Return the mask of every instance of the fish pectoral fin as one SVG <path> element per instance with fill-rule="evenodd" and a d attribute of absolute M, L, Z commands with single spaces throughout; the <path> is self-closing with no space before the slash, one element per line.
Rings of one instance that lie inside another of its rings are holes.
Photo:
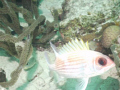
<path fill-rule="evenodd" d="M 89 78 L 88 83 L 91 83 L 91 78 Z"/>
<path fill-rule="evenodd" d="M 78 83 L 76 87 L 76 90 L 85 90 L 87 86 L 89 78 L 80 78 L 78 81 Z"/>
<path fill-rule="evenodd" d="M 66 82 L 66 78 L 57 73 L 56 73 L 54 77 L 55 77 L 56 83 L 57 85 L 61 86 Z"/>
<path fill-rule="evenodd" d="M 60 86 L 64 85 L 64 84 L 66 81 L 67 80 L 63 77 L 60 77 L 57 82 L 58 85 Z"/>

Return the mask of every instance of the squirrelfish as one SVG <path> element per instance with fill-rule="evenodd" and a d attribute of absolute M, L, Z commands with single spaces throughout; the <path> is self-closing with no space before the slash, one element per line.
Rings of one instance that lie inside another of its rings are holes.
<path fill-rule="evenodd" d="M 54 45 L 50 42 L 50 44 L 55 54 L 56 58 L 55 63 L 53 64 L 51 64 L 49 59 L 46 53 L 45 54 L 46 59 L 48 64 L 50 68 L 50 69 L 55 71 L 61 76 L 68 78 L 75 78 L 79 79 L 79 83 L 76 87 L 76 90 L 85 90 L 87 86 L 89 78 L 93 77 L 94 76 L 100 75 L 107 71 L 116 65 L 115 64 L 108 56 L 107 56 L 99 52 L 90 50 L 89 47 L 88 42 L 84 42 L 81 38 L 80 42 L 78 39 L 74 39 L 76 40 L 73 40 L 65 45 L 58 51 Z"/>

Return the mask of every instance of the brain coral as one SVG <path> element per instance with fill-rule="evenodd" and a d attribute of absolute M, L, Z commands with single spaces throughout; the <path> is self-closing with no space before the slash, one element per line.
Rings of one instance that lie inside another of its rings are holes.
<path fill-rule="evenodd" d="M 105 48 L 109 48 L 112 43 L 113 39 L 114 41 L 120 33 L 120 27 L 115 25 L 113 25 L 108 27 L 104 30 L 102 38 L 102 44 Z"/>

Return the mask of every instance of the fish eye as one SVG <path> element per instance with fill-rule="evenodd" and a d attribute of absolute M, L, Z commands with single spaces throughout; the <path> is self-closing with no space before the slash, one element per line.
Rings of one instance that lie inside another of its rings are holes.
<path fill-rule="evenodd" d="M 103 66 L 105 66 L 107 64 L 107 60 L 104 58 L 99 58 L 98 61 L 99 64 Z"/>

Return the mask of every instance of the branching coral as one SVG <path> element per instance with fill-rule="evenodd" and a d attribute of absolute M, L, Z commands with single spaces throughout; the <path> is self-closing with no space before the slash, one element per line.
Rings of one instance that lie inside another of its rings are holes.
<path fill-rule="evenodd" d="M 11 80 L 10 80 L 6 82 L 0 82 L 0 85 L 6 88 L 10 87 L 10 86 L 14 85 L 14 84 L 17 80 L 22 69 L 24 68 L 28 61 L 30 56 L 31 56 L 33 49 L 33 44 L 39 44 L 39 43 L 44 45 L 45 46 L 48 41 L 56 34 L 56 27 L 58 31 L 59 29 L 58 13 L 57 10 L 53 10 L 54 21 L 52 22 L 46 21 L 45 23 L 45 17 L 42 15 L 38 16 L 38 12 L 36 10 L 34 14 L 33 11 L 27 9 L 28 5 L 26 8 L 21 8 L 16 5 L 15 4 L 11 2 L 7 2 L 6 0 L 1 0 L 0 3 L 1 3 L 0 6 L 0 28 L 4 29 L 2 30 L 4 31 L 0 31 L 0 48 L 2 48 L 6 50 L 9 54 L 19 59 L 19 65 L 11 74 Z M 20 25 L 19 18 L 18 12 L 19 14 L 20 12 L 23 16 L 25 20 L 28 24 L 28 27 L 24 27 Z M 15 47 L 15 43 L 16 43 L 23 40 L 25 40 L 25 44 L 23 48 L 19 46 L 20 47 Z M 32 3 L 31 9 L 36 9 L 37 7 Z M 35 38 L 40 35 L 43 37 L 39 38 Z M 35 15 L 36 19 L 33 18 L 33 14 Z M 16 34 L 12 34 L 13 31 Z M 26 1 L 30 2 L 28 0 Z M 32 7 L 33 6 L 35 7 Z"/>
<path fill-rule="evenodd" d="M 11 7 L 7 2 L 6 0 L 1 0 L 3 5 L 3 8 L 0 8 L 0 19 L 1 17 L 0 21 L 4 23 L 8 26 L 12 28 L 10 29 L 12 29 L 18 34 L 22 33 L 22 30 L 20 28 L 20 24 L 18 18 L 16 14 Z"/>
<path fill-rule="evenodd" d="M 32 43 L 32 34 L 30 40 L 26 40 L 28 41 L 26 42 L 21 54 L 20 58 L 19 65 L 17 68 L 17 69 L 14 70 L 11 74 L 11 80 L 10 80 L 7 82 L 1 82 L 0 85 L 6 88 L 11 86 L 14 85 L 14 84 L 17 80 L 21 71 L 25 65 L 26 65 L 29 58 L 31 56 L 32 50 L 31 41 Z"/>

